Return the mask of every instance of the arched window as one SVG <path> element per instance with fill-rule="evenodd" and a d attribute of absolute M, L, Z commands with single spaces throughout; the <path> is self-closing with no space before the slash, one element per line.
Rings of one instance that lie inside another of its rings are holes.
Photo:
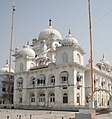
<path fill-rule="evenodd" d="M 82 81 L 81 80 L 83 77 L 79 72 L 78 70 L 76 77 L 77 81 L 77 83 Z"/>
<path fill-rule="evenodd" d="M 34 88 L 35 84 L 35 77 L 33 75 L 30 79 L 30 83 Z"/>
<path fill-rule="evenodd" d="M 45 86 L 45 79 L 46 79 L 45 75 L 41 74 L 40 74 L 37 80 L 37 85 L 44 86 Z"/>
<path fill-rule="evenodd" d="M 64 83 L 68 83 L 68 79 L 69 73 L 66 71 L 62 71 L 60 74 L 61 82 Z"/>
<path fill-rule="evenodd" d="M 2 89 L 2 92 L 6 92 L 6 88 L 4 86 Z"/>
<path fill-rule="evenodd" d="M 54 93 L 51 93 L 49 96 L 49 102 L 51 103 L 55 102 L 55 97 Z"/>
<path fill-rule="evenodd" d="M 35 78 L 33 78 L 32 80 L 32 84 L 34 87 L 35 83 Z"/>
<path fill-rule="evenodd" d="M 31 96 L 31 102 L 35 102 L 35 95 L 33 93 Z"/>
<path fill-rule="evenodd" d="M 30 78 L 29 85 L 35 87 L 35 82 L 36 84 L 35 80 L 35 77 L 33 76 Z"/>
<path fill-rule="evenodd" d="M 55 76 L 52 74 L 51 73 L 48 77 L 48 83 L 52 85 L 55 85 Z"/>
<path fill-rule="evenodd" d="M 101 83 L 102 89 L 104 85 L 104 84 L 103 80 Z"/>
<path fill-rule="evenodd" d="M 37 85 L 38 85 L 42 84 L 40 83 L 40 79 L 37 79 Z"/>
<path fill-rule="evenodd" d="M 18 87 L 22 88 L 23 86 L 23 78 L 21 77 L 17 79 L 17 87 Z"/>
<path fill-rule="evenodd" d="M 19 103 L 22 103 L 22 97 L 19 98 Z"/>
<path fill-rule="evenodd" d="M 24 71 L 23 70 L 23 63 L 21 61 L 20 66 L 20 72 Z"/>
<path fill-rule="evenodd" d="M 55 75 L 51 76 L 51 83 L 54 84 L 55 84 L 55 76 L 53 76 Z"/>
<path fill-rule="evenodd" d="M 45 93 L 44 95 L 43 93 L 39 95 L 39 102 L 45 102 Z"/>
<path fill-rule="evenodd" d="M 80 54 L 77 53 L 76 59 L 77 63 L 81 64 L 81 59 Z"/>
<path fill-rule="evenodd" d="M 67 53 L 63 53 L 62 56 L 62 61 L 63 63 L 67 63 L 68 61 L 68 57 Z"/>
<path fill-rule="evenodd" d="M 69 94 L 65 93 L 63 95 L 63 103 L 68 103 L 68 95 Z"/>

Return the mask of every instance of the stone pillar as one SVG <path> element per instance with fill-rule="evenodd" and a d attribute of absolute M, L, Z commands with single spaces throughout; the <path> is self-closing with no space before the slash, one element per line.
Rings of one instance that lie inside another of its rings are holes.
<path fill-rule="evenodd" d="M 13 99 L 14 103 L 14 107 L 16 107 L 17 106 L 19 102 L 18 103 L 19 100 L 18 95 L 18 91 L 14 89 L 14 98 Z"/>
<path fill-rule="evenodd" d="M 48 102 L 49 104 L 48 99 L 48 91 L 47 93 L 48 90 L 46 88 L 45 93 L 45 106 L 48 106 Z"/>

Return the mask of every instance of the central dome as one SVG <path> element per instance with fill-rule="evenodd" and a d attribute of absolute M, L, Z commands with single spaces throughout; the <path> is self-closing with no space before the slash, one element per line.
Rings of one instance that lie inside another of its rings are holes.
<path fill-rule="evenodd" d="M 52 28 L 51 24 L 51 20 L 49 20 L 49 26 L 46 30 L 45 28 L 42 32 L 40 32 L 38 39 L 39 40 L 44 40 L 51 39 L 58 40 L 56 39 L 62 40 L 62 37 L 60 33 L 59 34 L 59 30 L 58 32 L 57 30 Z"/>

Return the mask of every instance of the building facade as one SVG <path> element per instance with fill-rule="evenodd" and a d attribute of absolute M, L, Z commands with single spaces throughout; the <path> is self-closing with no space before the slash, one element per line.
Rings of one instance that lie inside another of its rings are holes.
<path fill-rule="evenodd" d="M 0 104 L 7 104 L 8 102 L 8 90 L 9 76 L 9 67 L 7 62 L 6 65 L 3 66 L 0 70 Z M 10 76 L 10 103 L 13 104 L 13 98 L 14 84 L 14 73 L 13 69 L 11 69 Z"/>
<path fill-rule="evenodd" d="M 24 106 L 28 106 L 49 107 L 57 107 L 78 106 L 85 106 L 88 102 L 91 91 L 90 68 L 90 67 L 84 65 L 84 51 L 79 44 L 77 40 L 71 34 L 70 29 L 65 39 L 63 39 L 60 33 L 60 32 L 53 28 L 51 24 L 51 20 L 49 20 L 49 27 L 40 32 L 39 37 L 32 40 L 32 44 L 27 43 L 27 45 L 23 46 L 23 49 L 16 48 L 15 50 L 15 54 L 13 55 L 15 58 L 15 70 L 14 91 L 14 103 L 17 107 Z M 97 68 L 95 68 L 95 84 L 97 87 L 97 80 L 96 82 L 97 77 L 105 77 L 105 80 L 108 79 L 108 83 L 106 83 L 107 85 L 111 83 L 112 77 L 105 72 L 103 72 Z M 102 104 L 103 104 L 107 105 L 109 98 L 108 91 L 100 90 L 101 91 L 106 93 L 103 95 L 108 95 L 106 99 L 104 99 Z M 98 96 L 100 96 L 96 90 L 95 95 L 95 100 L 99 100 L 98 105 L 99 107 L 100 105 L 100 100 Z M 110 87 L 107 89 L 110 90 Z M 96 65 L 99 66 L 99 64 Z"/>
<path fill-rule="evenodd" d="M 97 102 L 97 107 L 107 107 L 109 106 L 109 102 L 112 98 L 112 67 L 108 61 L 106 60 L 104 56 L 103 56 L 99 63 L 95 64 L 93 70 L 94 68 L 94 100 L 98 101 Z M 90 97 L 91 99 L 91 87 L 90 68 L 85 72 L 85 78 L 86 85 L 85 87 L 86 97 L 87 101 Z M 88 64 L 87 67 L 90 67 L 90 64 Z"/>

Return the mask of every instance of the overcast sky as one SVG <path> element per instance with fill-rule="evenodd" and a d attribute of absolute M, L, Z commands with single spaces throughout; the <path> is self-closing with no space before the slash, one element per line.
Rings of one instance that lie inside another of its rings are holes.
<path fill-rule="evenodd" d="M 14 2 L 16 9 L 14 21 L 14 27 L 13 44 L 13 48 L 14 50 L 17 46 L 21 49 L 23 45 L 25 45 L 28 40 L 31 44 L 32 38 L 38 37 L 39 33 L 44 29 L 48 27 L 48 19 L 51 18 L 52 20 L 52 24 L 53 28 L 57 29 L 62 35 L 63 38 L 65 38 L 68 32 L 68 29 L 71 29 L 71 32 L 73 36 L 77 39 L 80 45 L 84 50 L 86 52 L 84 60 L 85 64 L 88 63 L 89 55 L 89 32 L 88 11 L 88 6 L 87 1 L 89 0 L 0 0 L 0 67 L 1 67 L 5 64 L 7 59 L 9 59 L 9 49 L 11 29 L 12 11 L 12 3 Z M 94 63 L 98 63 L 101 58 L 104 53 L 106 59 L 112 62 L 112 0 L 91 0 L 91 9 L 93 28 L 93 57 Z M 14 62 L 13 65 L 14 67 Z"/>

